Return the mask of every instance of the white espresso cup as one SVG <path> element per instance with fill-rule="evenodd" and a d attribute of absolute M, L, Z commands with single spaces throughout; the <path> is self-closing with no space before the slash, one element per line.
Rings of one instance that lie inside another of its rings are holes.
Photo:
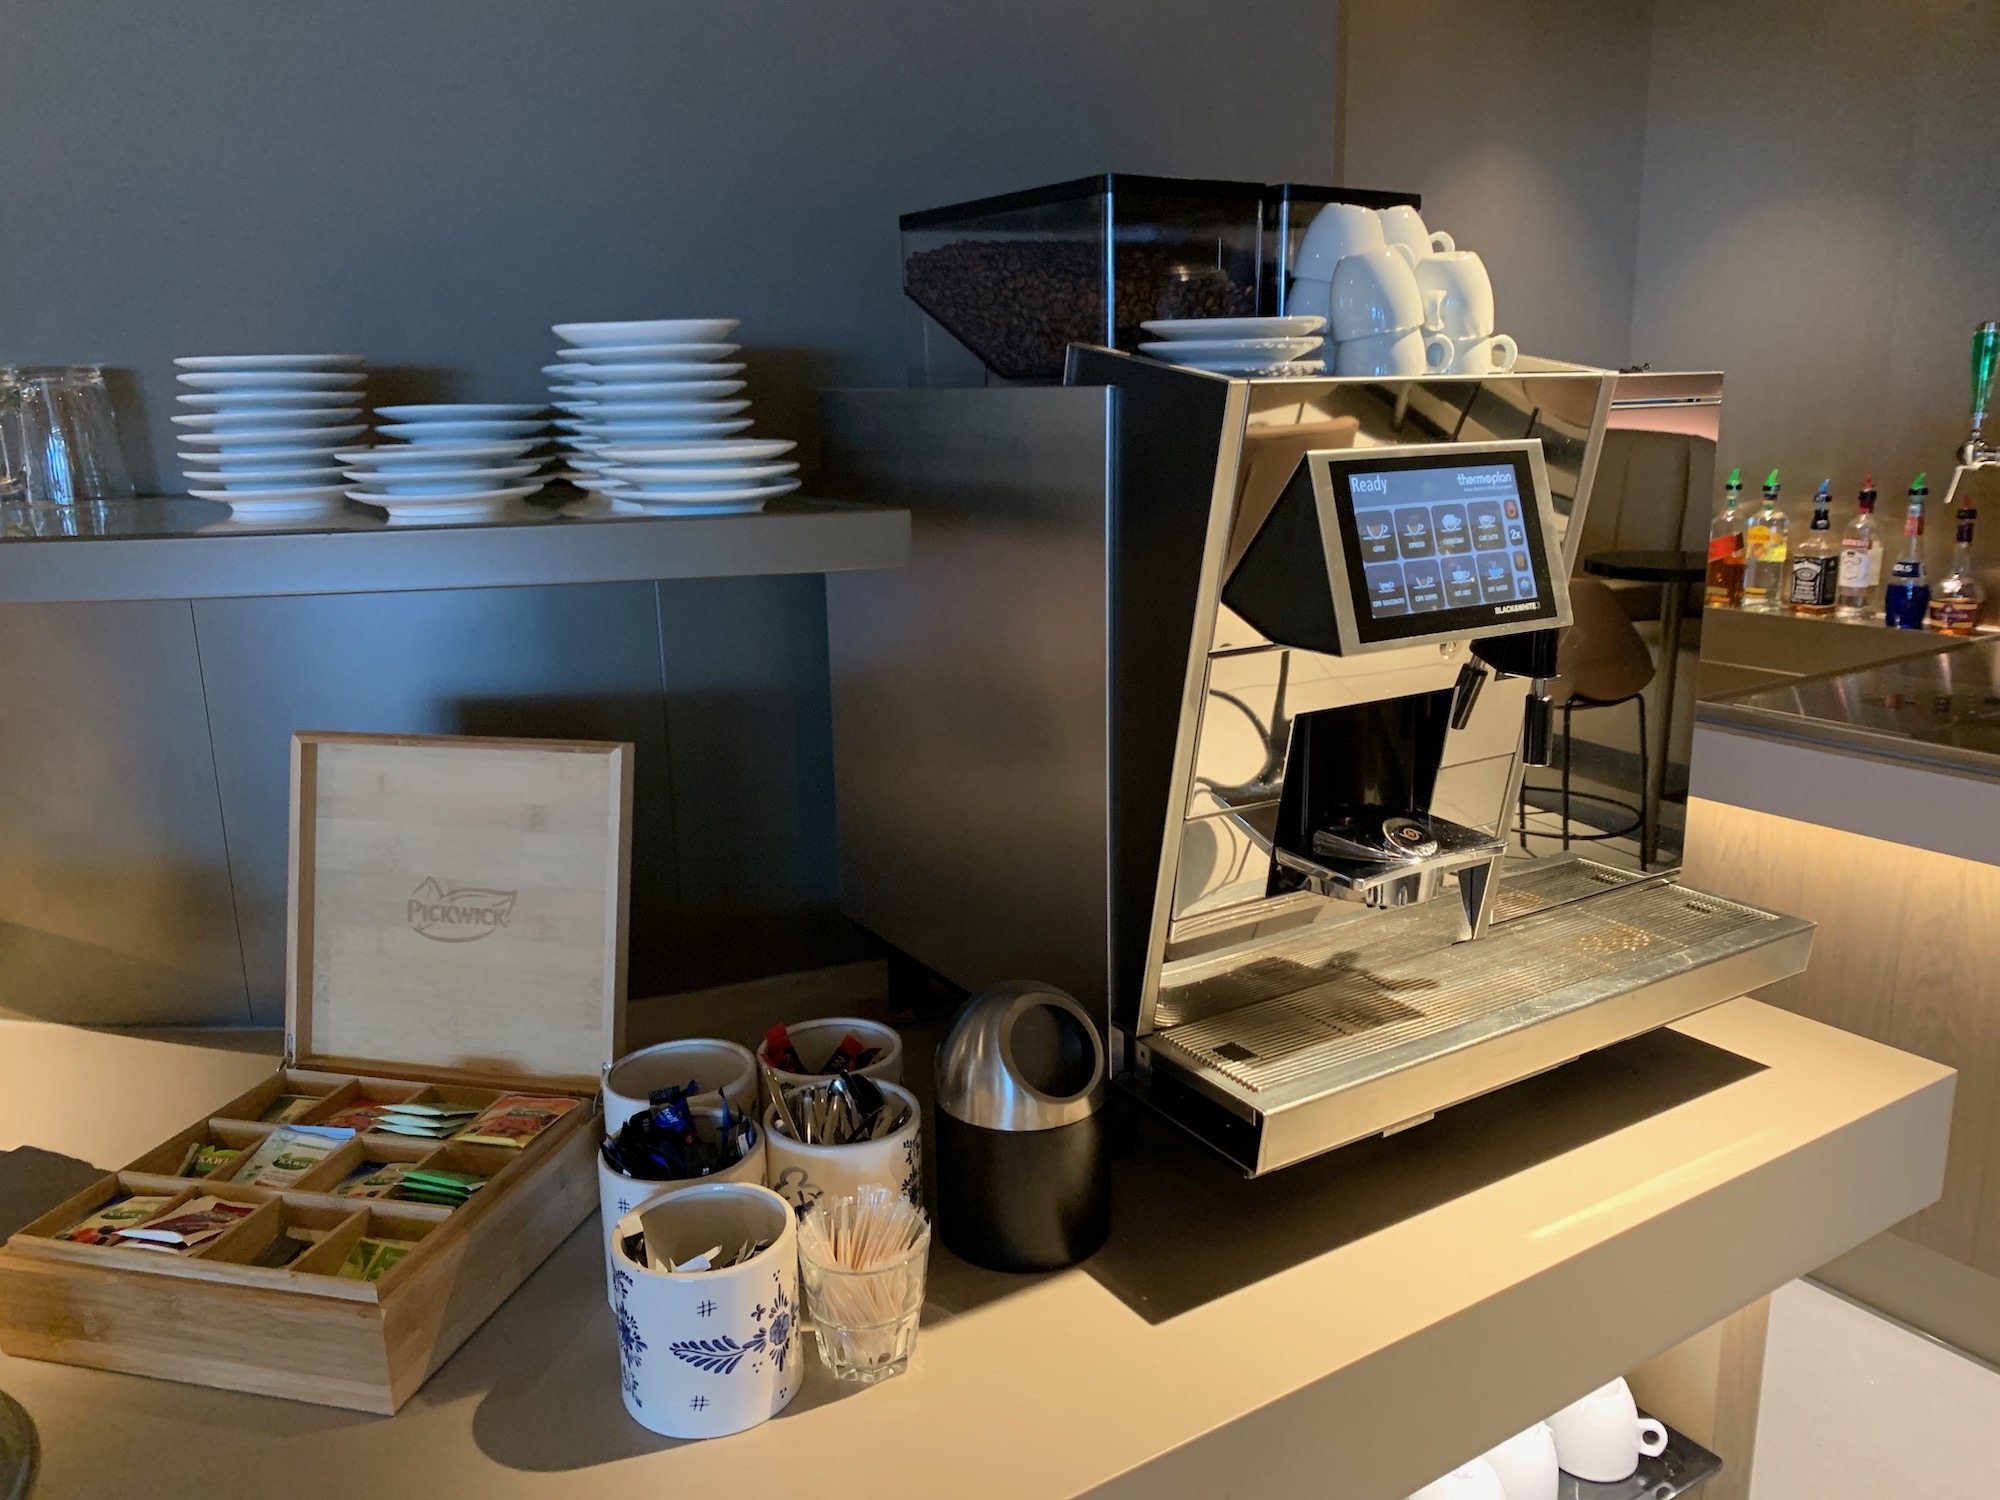
<path fill-rule="evenodd" d="M 619 1219 L 643 1202 L 710 1182 L 744 1182 L 764 1184 L 767 1171 L 766 1131 L 759 1125 L 753 1147 L 742 1159 L 721 1171 L 706 1177 L 662 1181 L 636 1178 L 614 1169 L 599 1151 L 597 1159 L 601 1224 L 607 1267 L 607 1295 L 611 1293 L 610 1274 L 613 1265 L 612 1246 L 613 1232 Z M 694 1116 L 713 1127 L 720 1124 L 721 1107 L 696 1105 L 693 1110 Z"/>
<path fill-rule="evenodd" d="M 1629 1385 L 1619 1377 L 1559 1411 L 1548 1419 L 1561 1469 L 1578 1478 L 1597 1483 L 1621 1482 L 1636 1471 L 1640 1456 L 1657 1456 L 1667 1445 L 1666 1427 L 1653 1418 L 1640 1418 Z"/>
<path fill-rule="evenodd" d="M 1447 362 L 1440 368 L 1453 374 L 1490 375 L 1506 373 L 1514 368 L 1518 355 L 1518 345 L 1510 335 L 1496 334 L 1481 338 L 1455 339 L 1444 338 L 1450 353 L 1443 356 Z M 1440 357 L 1434 344 L 1430 351 L 1430 358 Z M 1432 338 L 1443 338 L 1443 334 L 1433 334 Z"/>
<path fill-rule="evenodd" d="M 1289 316 L 1314 316 L 1330 320 L 1331 310 L 1331 281 L 1300 277 L 1291 283 L 1284 306 L 1284 313 Z"/>
<path fill-rule="evenodd" d="M 1426 326 L 1436 328 L 1455 338 L 1475 338 L 1492 334 L 1495 327 L 1494 296 L 1489 274 L 1476 252 L 1451 250 L 1424 256 L 1416 262 L 1414 273 L 1422 294 Z"/>
<path fill-rule="evenodd" d="M 1357 377 L 1413 376 L 1427 373 L 1433 345 L 1440 343 L 1448 347 L 1450 342 L 1442 336 L 1419 329 L 1411 329 L 1396 333 L 1381 334 L 1335 344 L 1333 373 L 1338 376 Z"/>
<path fill-rule="evenodd" d="M 892 1106 L 902 1104 L 906 1117 L 896 1129 L 881 1138 L 841 1145 L 808 1144 L 793 1140 L 779 1120 L 775 1103 L 766 1111 L 764 1136 L 767 1143 L 765 1182 L 801 1215 L 822 1198 L 854 1196 L 860 1187 L 873 1184 L 897 1192 L 919 1207 L 922 1200 L 920 1111 L 913 1095 L 896 1084 L 884 1082 L 879 1085 Z"/>
<path fill-rule="evenodd" d="M 1429 231 L 1420 212 L 1410 205 L 1397 205 L 1376 211 L 1387 243 L 1404 245 L 1419 259 L 1441 251 L 1455 250 L 1455 240 L 1449 233 Z"/>
<path fill-rule="evenodd" d="M 798 1331 L 797 1241 L 795 1217 L 781 1199 L 758 1184 L 703 1181 L 669 1197 L 649 1200 L 638 1210 L 650 1258 L 655 1251 L 675 1262 L 687 1261 L 718 1245 L 730 1249 L 763 1240 L 767 1247 L 739 1263 L 708 1271 L 662 1272 L 636 1262 L 614 1244 L 611 1280 L 619 1336 L 621 1389 L 628 1414 L 645 1428 L 665 1436 L 688 1439 L 719 1437 L 754 1427 L 783 1410 L 802 1385 L 806 1352 Z"/>
<path fill-rule="evenodd" d="M 1424 323 L 1424 301 L 1415 274 L 1403 255 L 1387 248 L 1350 254 L 1337 264 L 1331 287 L 1331 325 L 1335 341 L 1345 341 L 1421 327 Z"/>
<path fill-rule="evenodd" d="M 646 1108 L 653 1090 L 697 1082 L 696 1098 L 713 1104 L 712 1094 L 726 1097 L 735 1112 L 756 1116 L 760 1090 L 756 1060 L 747 1047 L 721 1039 L 682 1039 L 644 1048 L 604 1067 L 602 1085 L 605 1134 L 614 1136 L 630 1116 Z"/>
<path fill-rule="evenodd" d="M 1499 1478 L 1485 1458 L 1475 1458 L 1414 1493 L 1408 1500 L 1509 1500 Z"/>
<path fill-rule="evenodd" d="M 1490 1450 L 1483 1457 L 1499 1478 L 1507 1500 L 1556 1500 L 1559 1484 L 1559 1464 L 1553 1435 L 1547 1423 L 1539 1422 Z"/>
<path fill-rule="evenodd" d="M 1307 227 L 1294 263 L 1289 270 L 1294 277 L 1330 282 L 1340 261 L 1352 255 L 1388 248 L 1381 221 L 1374 211 L 1357 205 L 1330 203 L 1322 208 Z"/>

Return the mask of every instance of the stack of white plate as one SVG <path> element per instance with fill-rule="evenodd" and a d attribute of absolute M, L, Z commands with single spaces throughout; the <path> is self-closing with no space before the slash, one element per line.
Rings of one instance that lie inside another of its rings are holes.
<path fill-rule="evenodd" d="M 681 514 L 728 514 L 761 510 L 766 502 L 797 489 L 796 462 L 782 460 L 796 445 L 790 440 L 737 439 L 707 442 L 685 441 L 604 445 L 597 455 L 604 468 L 585 485 L 609 496 L 619 506 Z"/>
<path fill-rule="evenodd" d="M 1151 320 L 1140 325 L 1157 340 L 1139 344 L 1140 353 L 1167 362 L 1226 375 L 1269 377 L 1317 375 L 1324 372 L 1324 362 L 1315 356 L 1323 344 L 1324 317 L 1314 316 Z"/>
<path fill-rule="evenodd" d="M 557 422 L 569 467 L 562 477 L 593 489 L 606 466 L 599 450 L 606 445 L 719 440 L 747 431 L 751 424 L 740 363 L 731 359 L 740 346 L 724 341 L 737 326 L 735 319 L 685 319 L 561 324 L 552 330 L 563 343 L 557 363 L 545 367 L 555 405 L 562 414 Z"/>
<path fill-rule="evenodd" d="M 337 455 L 348 466 L 343 472 L 356 486 L 345 491 L 349 498 L 387 510 L 393 520 L 438 523 L 487 519 L 543 488 L 542 462 L 533 452 L 544 442 L 547 424 L 541 407 L 527 404 L 473 404 L 388 405 L 376 409 L 378 435 L 396 441 Z"/>
<path fill-rule="evenodd" d="M 334 451 L 365 430 L 360 401 L 364 359 L 361 355 L 266 354 L 177 357 L 180 383 L 192 389 L 177 400 L 191 411 L 171 418 L 185 447 L 179 454 L 192 495 L 229 503 L 235 516 L 252 520 L 283 520 L 341 509 L 344 491 Z"/>

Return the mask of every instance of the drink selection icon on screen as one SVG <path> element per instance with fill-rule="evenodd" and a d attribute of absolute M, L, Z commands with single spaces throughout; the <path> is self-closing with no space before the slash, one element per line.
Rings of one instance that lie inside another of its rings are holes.
<path fill-rule="evenodd" d="M 1371 617 L 1380 618 L 1536 598 L 1538 589 L 1530 559 L 1516 473 L 1511 463 L 1349 473 L 1348 480 Z"/>

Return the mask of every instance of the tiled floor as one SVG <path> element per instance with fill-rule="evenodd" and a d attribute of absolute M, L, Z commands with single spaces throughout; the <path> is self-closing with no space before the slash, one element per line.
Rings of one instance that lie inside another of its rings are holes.
<path fill-rule="evenodd" d="M 2000 1374 L 1813 1285 L 1795 1281 L 1773 1295 L 1750 1500 L 1881 1500 L 1893 1496 L 2000 1496 Z"/>

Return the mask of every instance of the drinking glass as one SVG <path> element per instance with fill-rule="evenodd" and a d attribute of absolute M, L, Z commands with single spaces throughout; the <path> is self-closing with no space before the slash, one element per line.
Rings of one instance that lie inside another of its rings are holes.
<path fill-rule="evenodd" d="M 904 1372 L 914 1348 L 924 1297 L 930 1230 L 927 1224 L 914 1246 L 894 1260 L 864 1272 L 823 1264 L 800 1246 L 800 1270 L 804 1300 L 823 1361 L 837 1380 L 868 1385 Z"/>
<path fill-rule="evenodd" d="M 25 366 L 0 369 L 0 444 L 10 448 L 4 463 L 22 479 L 26 503 L 64 506 L 131 497 L 135 490 L 120 449 L 114 417 L 101 369 L 95 366 Z M 20 452 L 17 460 L 11 450 L 16 443 Z"/>

